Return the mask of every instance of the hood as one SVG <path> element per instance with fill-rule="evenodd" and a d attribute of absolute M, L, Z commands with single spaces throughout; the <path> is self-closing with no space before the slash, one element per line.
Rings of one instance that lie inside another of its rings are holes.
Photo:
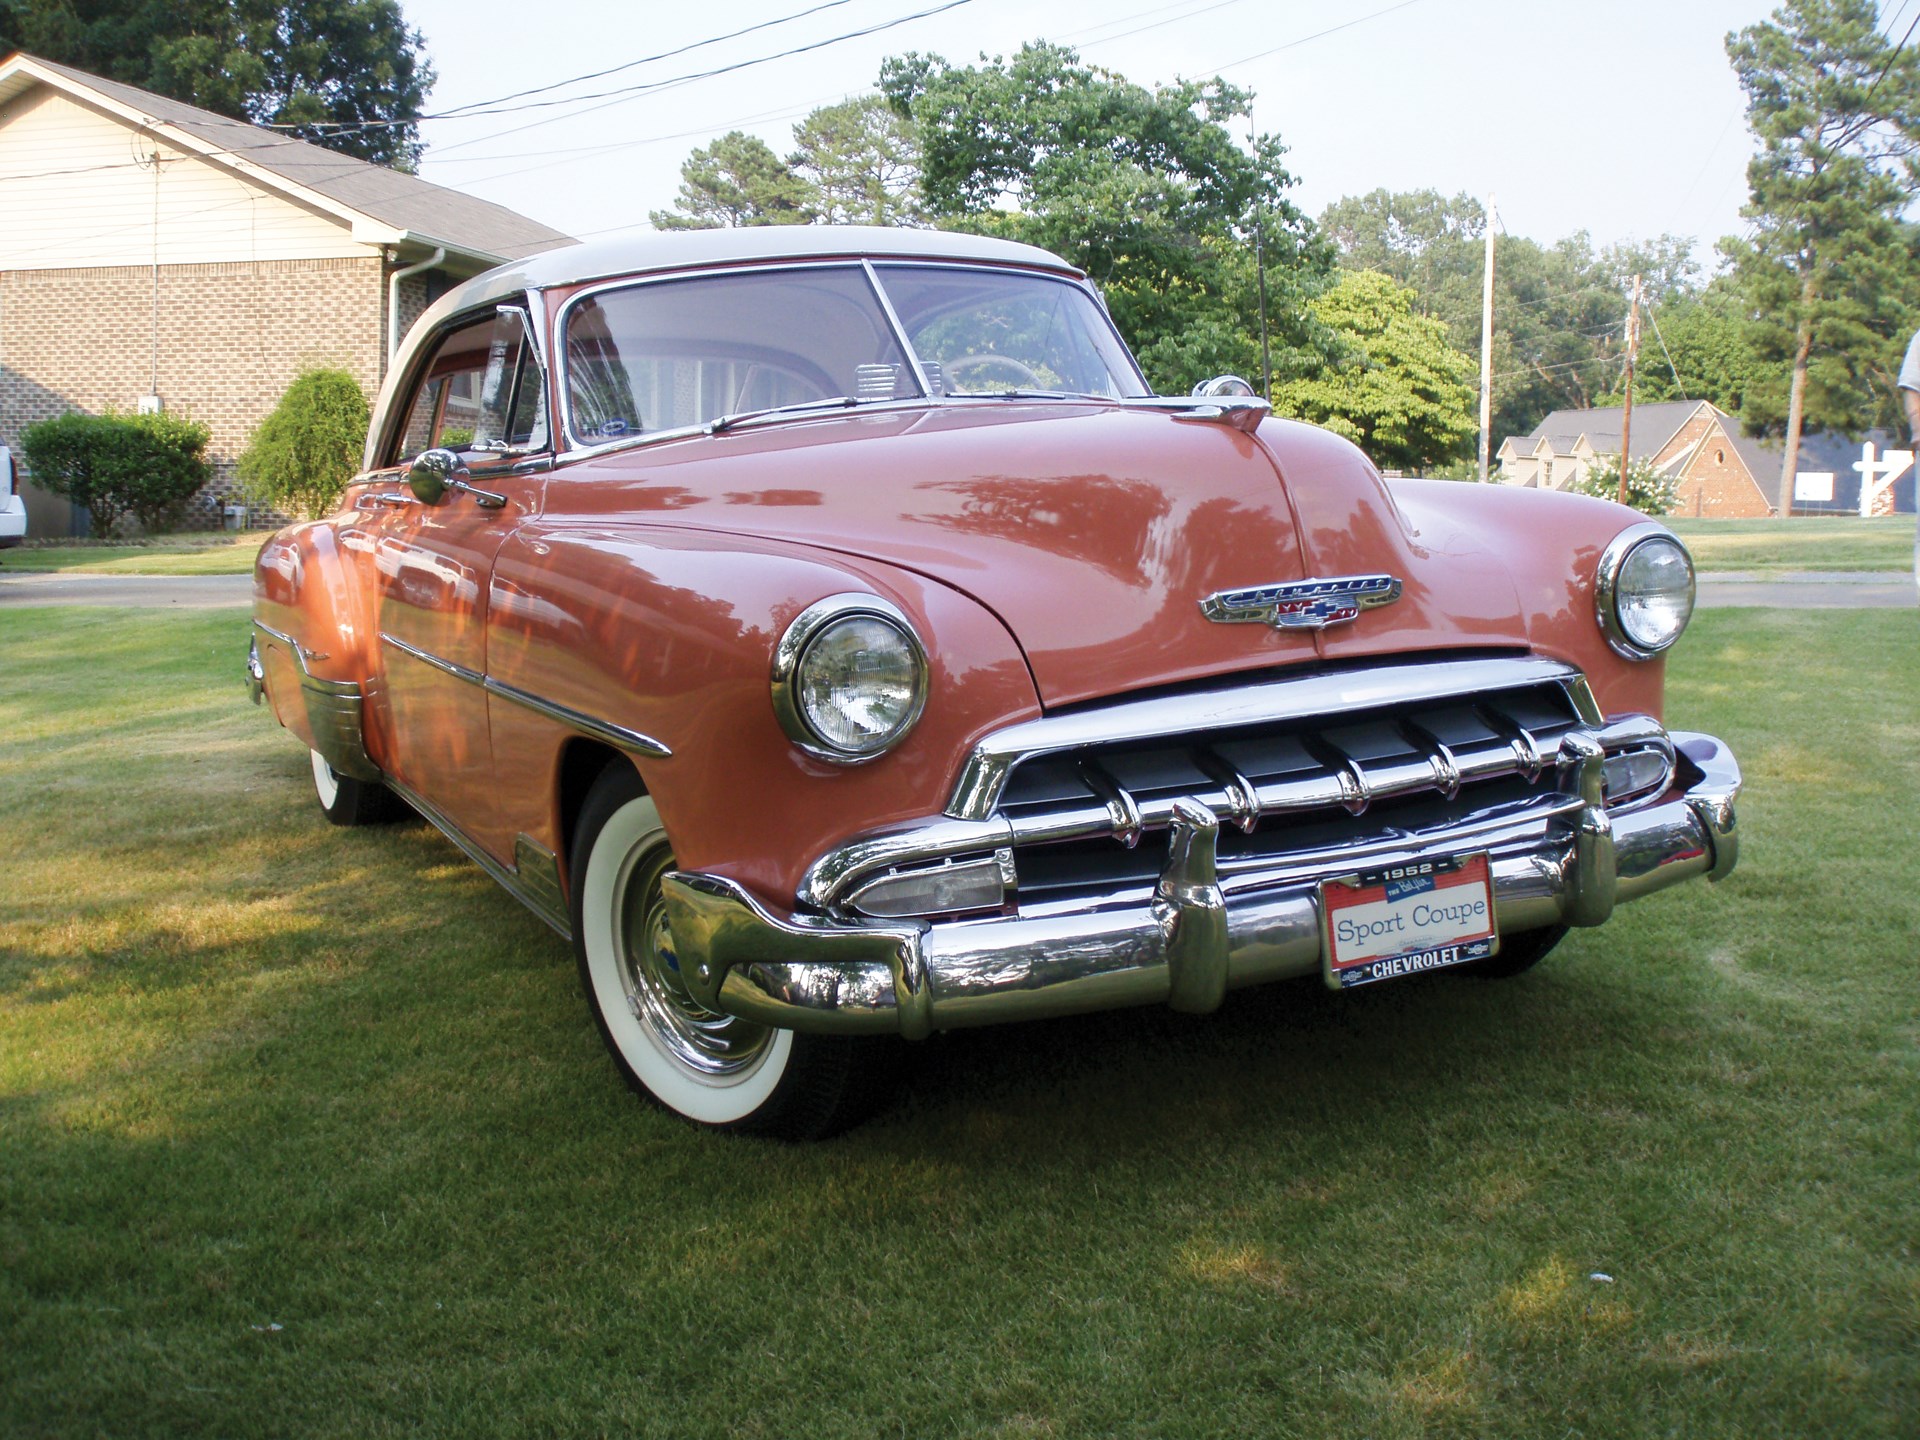
<path fill-rule="evenodd" d="M 1021 644 L 1045 707 L 1235 672 L 1399 651 L 1527 643 L 1512 583 L 1482 555 L 1460 560 L 1416 548 L 1376 473 L 1354 447 L 1320 430 L 1268 418 L 1252 436 L 1230 426 L 1111 406 L 1008 403 L 818 418 L 605 455 L 564 473 L 591 474 L 603 485 L 609 514 L 815 546 L 916 571 L 966 594 L 996 614 Z M 1209 621 L 1200 603 L 1216 591 L 1304 579 L 1376 573 L 1402 580 L 1402 598 L 1321 633 Z"/>

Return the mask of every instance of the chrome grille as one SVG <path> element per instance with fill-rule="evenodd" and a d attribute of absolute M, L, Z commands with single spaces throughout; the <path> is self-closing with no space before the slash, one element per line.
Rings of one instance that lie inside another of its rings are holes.
<path fill-rule="evenodd" d="M 1414 843 L 1462 850 L 1535 836 L 1582 810 L 1581 756 L 1605 752 L 1604 803 L 1610 807 L 1654 802 L 1674 777 L 1674 747 L 1659 723 L 1646 715 L 1604 719 L 1578 669 L 1538 656 L 1469 654 L 1336 666 L 1217 688 L 1152 695 L 1070 709 L 1007 726 L 979 740 L 961 766 L 944 814 L 855 837 L 812 863 L 795 897 L 809 911 L 856 910 L 863 887 L 966 862 L 992 862 L 1009 875 L 1006 903 L 1023 911 L 1049 891 L 1066 903 L 1096 899 L 1156 873 L 1177 808 L 1204 807 L 1219 819 L 1218 869 L 1255 885 L 1295 874 L 1305 877 Z"/>
<path fill-rule="evenodd" d="M 1218 857 L 1224 871 L 1455 827 L 1478 816 L 1526 812 L 1558 789 L 1555 762 L 1562 736 L 1588 728 L 1564 686 L 1547 683 L 1498 693 L 1476 701 L 1415 702 L 1339 717 L 1336 725 L 1294 721 L 1203 737 L 1177 737 L 1038 756 L 1016 764 L 1007 777 L 997 812 L 1011 827 L 1021 902 L 1151 880 L 1164 866 L 1168 822 L 1176 800 L 1191 797 L 1223 818 Z"/>

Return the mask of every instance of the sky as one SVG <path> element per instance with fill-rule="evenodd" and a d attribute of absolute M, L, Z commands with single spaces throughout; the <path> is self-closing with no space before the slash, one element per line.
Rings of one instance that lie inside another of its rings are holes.
<path fill-rule="evenodd" d="M 1295 203 L 1315 217 L 1333 200 L 1379 188 L 1493 196 L 1505 232 L 1548 242 L 1585 229 L 1597 245 L 1672 232 L 1696 238 L 1704 262 L 1718 236 L 1738 231 L 1751 141 L 1724 43 L 1728 31 L 1765 19 L 1774 6 L 1761 0 L 1063 0 L 735 0 L 723 6 L 594 0 L 402 0 L 439 75 L 428 113 L 476 104 L 712 40 L 717 42 L 528 99 L 548 100 L 653 83 L 657 88 L 584 103 L 423 122 L 423 178 L 484 197 L 583 238 L 645 223 L 649 211 L 671 206 L 688 151 L 736 128 L 787 154 L 794 122 L 813 108 L 874 90 L 883 58 L 916 50 L 963 64 L 1044 38 L 1075 47 L 1086 61 L 1145 85 L 1218 75 L 1255 93 L 1254 123 L 1288 145 Z M 686 77 L 916 16 L 884 30 L 698 80 Z"/>

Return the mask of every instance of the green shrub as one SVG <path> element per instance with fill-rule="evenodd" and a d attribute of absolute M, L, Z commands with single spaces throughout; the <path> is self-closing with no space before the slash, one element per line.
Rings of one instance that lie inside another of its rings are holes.
<path fill-rule="evenodd" d="M 1660 474 L 1649 461 L 1633 461 L 1628 464 L 1626 503 L 1632 508 L 1652 516 L 1663 516 L 1672 512 L 1678 505 L 1677 482 L 1670 477 Z M 1595 457 L 1582 477 L 1571 482 L 1568 488 L 1577 493 L 1604 499 L 1617 500 L 1619 496 L 1620 466 L 1618 455 L 1601 455 Z"/>
<path fill-rule="evenodd" d="M 147 531 L 157 533 L 175 524 L 184 505 L 207 481 L 211 471 L 204 454 L 211 435 L 205 425 L 166 413 L 127 415 L 110 411 L 103 415 L 70 414 L 23 427 L 20 440 L 34 484 L 89 509 L 92 536 L 104 540 L 124 516 L 133 514 Z"/>
<path fill-rule="evenodd" d="M 237 466 L 248 498 L 273 507 L 315 517 L 333 508 L 348 481 L 359 470 L 370 417 L 369 402 L 352 376 L 341 369 L 313 369 L 298 375 L 273 411 L 253 435 Z"/>

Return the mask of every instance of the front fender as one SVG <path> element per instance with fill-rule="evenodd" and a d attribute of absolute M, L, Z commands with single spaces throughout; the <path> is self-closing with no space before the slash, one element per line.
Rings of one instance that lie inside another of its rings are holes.
<path fill-rule="evenodd" d="M 1041 713 L 1036 690 L 1022 654 L 1006 627 L 982 606 L 939 583 L 891 566 L 767 541 L 647 526 L 574 528 L 527 528 L 500 551 L 494 576 L 487 670 L 495 680 L 663 741 L 672 755 L 635 761 L 672 838 L 679 866 L 727 876 L 773 899 L 790 902 L 809 860 L 856 832 L 940 812 L 963 756 L 989 730 Z M 771 701 L 771 657 L 782 632 L 803 609 L 828 595 L 851 591 L 875 593 L 899 606 L 917 630 L 929 657 L 929 698 L 919 723 L 895 749 L 866 763 L 846 766 L 806 755 L 781 730 Z M 494 706 L 491 711 L 496 765 L 504 788 L 543 784 L 556 796 L 564 731 L 522 707 Z M 557 851 L 565 848 L 556 815 L 551 836 Z"/>
<path fill-rule="evenodd" d="M 1627 507 L 1589 497 L 1500 485 L 1441 481 L 1395 480 L 1388 485 L 1414 544 L 1457 571 L 1498 570 L 1510 577 L 1524 615 L 1530 645 L 1536 652 L 1575 665 L 1585 673 L 1603 712 L 1611 716 L 1633 712 L 1663 717 L 1665 659 L 1629 660 L 1610 648 L 1596 621 L 1594 577 L 1602 553 L 1615 535 L 1646 518 Z"/>

